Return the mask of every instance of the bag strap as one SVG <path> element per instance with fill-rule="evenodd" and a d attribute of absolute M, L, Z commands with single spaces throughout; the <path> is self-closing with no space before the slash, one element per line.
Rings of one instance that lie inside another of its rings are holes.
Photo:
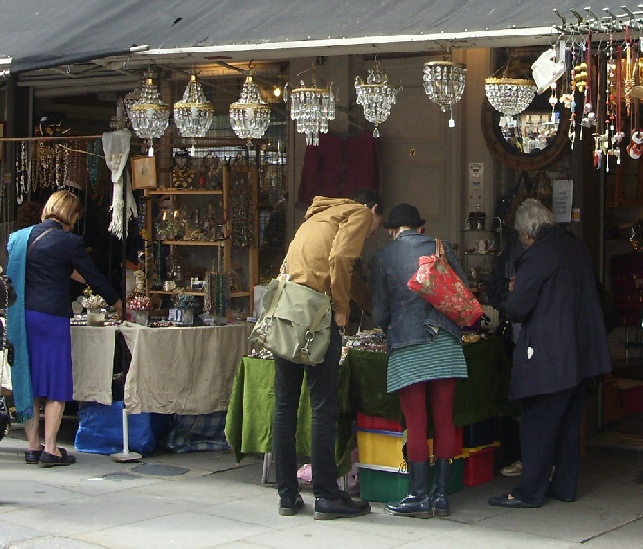
<path fill-rule="evenodd" d="M 326 312 L 330 306 L 330 296 L 326 295 L 326 298 L 320 305 L 313 320 L 307 330 L 307 332 L 314 333 L 317 329 L 322 320 L 326 313 Z"/>
<path fill-rule="evenodd" d="M 45 235 L 54 230 L 55 230 L 55 227 L 51 227 L 47 229 L 37 237 L 33 241 L 28 248 L 27 253 L 28 256 L 39 240 L 43 238 Z"/>
<path fill-rule="evenodd" d="M 435 240 L 436 246 L 436 250 L 435 255 L 438 257 L 444 257 L 445 255 L 445 249 L 441 239 L 436 238 Z"/>
<path fill-rule="evenodd" d="M 265 316 L 266 319 L 273 317 L 280 297 L 283 292 L 283 289 L 287 280 L 285 276 L 279 278 L 279 283 L 272 300 L 271 304 L 266 313 Z"/>

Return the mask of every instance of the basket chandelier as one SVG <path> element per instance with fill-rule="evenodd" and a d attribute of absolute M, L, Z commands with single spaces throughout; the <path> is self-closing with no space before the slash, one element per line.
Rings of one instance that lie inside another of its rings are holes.
<path fill-rule="evenodd" d="M 455 127 L 455 122 L 453 118 L 453 105 L 460 101 L 464 91 L 466 80 L 466 68 L 464 64 L 443 60 L 445 61 L 434 61 L 425 63 L 423 71 L 423 80 L 425 92 L 429 97 L 429 99 L 441 107 L 442 112 L 450 111 L 449 127 Z"/>

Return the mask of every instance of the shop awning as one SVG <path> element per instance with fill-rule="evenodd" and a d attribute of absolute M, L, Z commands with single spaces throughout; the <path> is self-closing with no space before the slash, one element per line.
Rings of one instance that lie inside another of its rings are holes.
<path fill-rule="evenodd" d="M 561 23 L 553 8 L 573 20 L 570 7 L 584 14 L 586 3 L 577 1 L 515 0 L 304 0 L 274 0 L 267 2 L 252 0 L 117 0 L 0 0 L 0 70 L 4 67 L 13 74 L 129 53 L 131 47 L 149 46 L 149 55 L 247 52 L 249 58 L 253 52 L 288 49 L 300 50 L 300 56 L 311 55 L 311 47 L 331 55 L 329 48 L 388 45 L 388 52 L 416 42 L 418 51 L 434 40 L 457 47 L 474 47 L 476 38 L 496 39 L 551 34 L 553 26 Z"/>

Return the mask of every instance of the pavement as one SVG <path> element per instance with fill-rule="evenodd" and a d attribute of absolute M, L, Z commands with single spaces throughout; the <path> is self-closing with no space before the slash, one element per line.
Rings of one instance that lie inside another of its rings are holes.
<path fill-rule="evenodd" d="M 49 468 L 24 464 L 24 454 L 27 446 L 23 430 L 14 428 L 0 443 L 0 549 L 191 548 L 308 548 L 349 547 L 357 549 L 433 547 L 502 548 L 643 548 L 643 452 L 588 447 L 582 461 L 579 498 L 574 504 L 552 501 L 537 509 L 507 509 L 488 506 L 487 497 L 509 491 L 517 479 L 498 476 L 491 482 L 467 488 L 449 497 L 452 513 L 449 517 L 426 520 L 389 516 L 381 503 L 373 503 L 370 516 L 316 522 L 312 517 L 314 499 L 310 490 L 302 490 L 306 508 L 294 517 L 280 517 L 277 511 L 278 499 L 274 485 L 261 485 L 262 456 L 250 457 L 236 465 L 232 452 L 156 453 L 137 462 L 118 463 L 108 456 L 76 452 L 77 465 Z M 72 451 L 72 436 L 58 441 Z"/>

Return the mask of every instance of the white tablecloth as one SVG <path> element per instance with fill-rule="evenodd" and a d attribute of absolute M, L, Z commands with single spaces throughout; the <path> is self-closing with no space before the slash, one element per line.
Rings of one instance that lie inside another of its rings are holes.
<path fill-rule="evenodd" d="M 119 327 L 72 327 L 72 347 L 75 385 L 74 400 L 111 403 L 111 384 L 113 365 L 115 330 L 121 331 L 132 355 L 125 386 L 125 404 L 129 413 L 152 412 L 168 414 L 205 414 L 227 409 L 235 373 L 242 357 L 250 351 L 248 336 L 254 325 L 247 323 L 210 327 L 184 327 L 148 328 L 127 322 Z"/>

